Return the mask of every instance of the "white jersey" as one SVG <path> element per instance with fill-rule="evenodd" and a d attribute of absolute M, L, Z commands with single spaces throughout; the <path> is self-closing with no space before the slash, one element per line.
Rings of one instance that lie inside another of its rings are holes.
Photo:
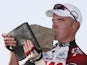
<path fill-rule="evenodd" d="M 56 47 L 50 51 L 46 52 L 43 52 L 43 59 L 45 60 L 46 64 L 47 65 L 66 65 L 66 61 L 69 49 L 69 47 L 68 46 L 62 47 L 58 46 Z"/>

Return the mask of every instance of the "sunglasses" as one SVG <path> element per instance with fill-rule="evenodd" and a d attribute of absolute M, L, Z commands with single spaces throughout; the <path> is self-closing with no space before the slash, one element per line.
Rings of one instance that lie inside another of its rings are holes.
<path fill-rule="evenodd" d="M 65 9 L 68 10 L 73 17 L 75 21 L 77 21 L 76 18 L 76 16 L 72 14 L 72 10 L 71 12 L 68 8 L 61 4 L 56 4 L 53 9 L 58 10 L 58 9 L 65 10 Z"/>

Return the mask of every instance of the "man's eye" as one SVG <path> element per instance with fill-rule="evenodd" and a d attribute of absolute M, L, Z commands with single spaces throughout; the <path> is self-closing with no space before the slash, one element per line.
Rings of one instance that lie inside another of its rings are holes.
<path fill-rule="evenodd" d="M 64 21 L 64 19 L 58 19 L 58 21 Z"/>

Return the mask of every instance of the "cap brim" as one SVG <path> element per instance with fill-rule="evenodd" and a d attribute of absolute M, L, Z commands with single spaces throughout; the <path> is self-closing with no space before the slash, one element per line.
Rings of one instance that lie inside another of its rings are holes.
<path fill-rule="evenodd" d="M 67 10 L 48 10 L 46 13 L 47 16 L 49 17 L 53 17 L 53 13 L 54 14 L 61 16 L 71 16 Z"/>

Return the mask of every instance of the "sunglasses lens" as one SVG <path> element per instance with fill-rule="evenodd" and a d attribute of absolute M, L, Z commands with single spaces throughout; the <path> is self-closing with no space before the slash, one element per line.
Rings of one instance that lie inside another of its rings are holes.
<path fill-rule="evenodd" d="M 60 4 L 56 4 L 53 9 L 60 9 L 64 10 L 66 8 L 64 6 Z"/>

